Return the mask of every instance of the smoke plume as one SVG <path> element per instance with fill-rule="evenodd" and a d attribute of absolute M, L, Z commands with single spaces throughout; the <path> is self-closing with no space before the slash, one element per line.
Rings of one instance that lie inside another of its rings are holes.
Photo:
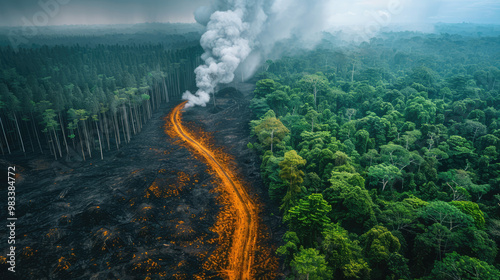
<path fill-rule="evenodd" d="M 369 2 L 362 0 L 340 0 L 336 1 L 326 0 L 212 0 L 211 5 L 198 8 L 194 15 L 197 22 L 206 26 L 206 31 L 202 36 L 200 42 L 204 50 L 202 57 L 204 63 L 195 69 L 197 90 L 194 94 L 188 91 L 183 94 L 183 99 L 189 100 L 186 107 L 197 105 L 205 107 L 218 84 L 232 82 L 235 76 L 235 72 L 243 63 L 247 77 L 251 75 L 264 59 L 272 53 L 276 58 L 276 43 L 283 40 L 293 38 L 293 44 L 304 48 L 313 48 L 321 38 L 321 32 L 325 31 L 334 32 L 345 30 L 350 30 L 343 33 L 359 40 L 368 40 L 375 35 L 379 30 L 384 29 L 399 19 L 409 19 L 409 14 L 418 16 L 419 7 L 411 6 L 409 0 L 384 0 Z M 420 16 L 413 21 L 425 19 Z"/>
<path fill-rule="evenodd" d="M 210 99 L 210 94 L 214 93 L 216 86 L 220 83 L 229 83 L 233 81 L 234 77 L 234 73 L 242 61 L 246 59 L 252 51 L 255 46 L 256 38 L 262 30 L 262 26 L 267 19 L 266 15 L 262 9 L 263 1 L 256 1 L 248 4 L 251 1 L 231 0 L 222 0 L 213 3 L 211 7 L 202 7 L 197 10 L 195 14 L 196 20 L 202 24 L 206 24 L 206 31 L 202 36 L 200 42 L 205 52 L 202 56 L 204 64 L 196 68 L 196 84 L 198 88 L 197 92 L 193 94 L 188 91 L 183 94 L 183 98 L 188 100 L 186 107 L 196 105 L 205 106 Z"/>

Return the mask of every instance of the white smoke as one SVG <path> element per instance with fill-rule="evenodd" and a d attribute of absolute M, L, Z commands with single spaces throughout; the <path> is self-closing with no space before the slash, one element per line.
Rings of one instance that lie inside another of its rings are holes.
<path fill-rule="evenodd" d="M 202 56 L 204 64 L 196 68 L 196 84 L 198 88 L 197 92 L 193 94 L 187 90 L 183 95 L 183 99 L 189 100 L 186 107 L 197 105 L 204 106 L 210 101 L 210 94 L 214 93 L 216 86 L 221 83 L 229 83 L 233 81 L 235 72 L 239 65 L 247 59 L 251 53 L 252 62 L 248 63 L 254 70 L 264 55 L 270 52 L 277 41 L 290 37 L 292 33 L 306 35 L 299 38 L 306 38 L 308 42 L 314 42 L 313 38 L 321 27 L 323 15 L 322 8 L 327 2 L 326 0 L 303 1 L 299 0 L 279 0 L 269 1 L 259 0 L 255 1 L 245 0 L 215 0 L 210 7 L 200 7 L 195 14 L 195 19 L 200 23 L 206 25 L 207 29 L 203 35 L 200 42 L 205 52 Z"/>
<path fill-rule="evenodd" d="M 195 13 L 195 19 L 201 24 L 206 25 L 206 31 L 203 35 L 200 42 L 204 50 L 202 57 L 204 64 L 196 68 L 196 84 L 198 88 L 197 92 L 193 94 L 187 90 L 183 95 L 183 99 L 189 100 L 186 107 L 197 105 L 206 106 L 210 99 L 210 94 L 214 93 L 216 86 L 221 83 L 229 83 L 233 81 L 237 68 L 244 63 L 246 77 L 252 75 L 262 61 L 272 52 L 276 57 L 276 42 L 294 37 L 296 45 L 306 48 L 312 48 L 321 40 L 321 31 L 351 30 L 344 33 L 353 38 L 364 40 L 368 40 L 381 30 L 399 19 L 407 19 L 421 11 L 409 0 L 377 0 L 373 1 L 359 0 L 308 0 L 212 0 L 211 5 L 206 7 L 200 7 Z M 424 19 L 420 14 L 413 22 Z M 356 26 L 354 33 L 351 29 L 352 26 Z M 340 25 L 349 25 L 348 28 Z"/>
<path fill-rule="evenodd" d="M 198 90 L 194 95 L 187 91 L 184 93 L 183 98 L 189 100 L 187 107 L 195 105 L 205 106 L 210 99 L 210 94 L 214 92 L 216 86 L 220 83 L 230 83 L 234 78 L 234 72 L 241 62 L 250 54 L 251 50 L 250 42 L 248 37 L 249 23 L 242 21 L 243 10 L 239 9 L 233 11 L 220 11 L 214 12 L 211 16 L 207 26 L 207 30 L 203 35 L 200 42 L 205 51 L 201 58 L 206 62 L 195 69 Z"/>
<path fill-rule="evenodd" d="M 254 47 L 256 41 L 256 37 L 261 33 L 263 25 L 267 18 L 262 8 L 262 1 L 256 1 L 251 3 L 235 0 L 237 1 L 220 1 L 215 3 L 210 7 L 203 7 L 197 10 L 195 17 L 201 23 L 205 23 L 207 19 L 207 14 L 211 13 L 207 25 L 207 30 L 202 36 L 200 42 L 205 52 L 202 57 L 205 63 L 195 69 L 196 77 L 197 92 L 193 94 L 187 90 L 183 95 L 183 99 L 189 100 L 185 107 L 195 106 L 193 105 L 206 106 L 210 98 L 210 94 L 214 93 L 216 86 L 220 83 L 229 83 L 233 81 L 234 77 L 234 73 L 238 67 L 249 55 Z"/>

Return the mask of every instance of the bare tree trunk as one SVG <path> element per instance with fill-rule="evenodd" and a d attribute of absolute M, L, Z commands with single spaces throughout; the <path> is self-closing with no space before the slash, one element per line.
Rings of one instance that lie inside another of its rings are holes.
<path fill-rule="evenodd" d="M 52 129 L 54 136 L 55 142 L 57 146 L 59 153 L 61 159 L 62 157 L 62 153 L 58 137 L 55 131 L 55 128 L 52 128 Z"/>
<path fill-rule="evenodd" d="M 24 122 L 27 133 L 28 131 L 28 135 L 30 142 L 29 140 L 30 144 L 31 148 L 32 146 L 32 152 L 34 153 L 35 151 L 33 143 L 33 138 L 29 129 L 29 127 L 27 123 L 25 122 Z"/>
<path fill-rule="evenodd" d="M 121 138 L 117 116 L 116 112 L 113 113 L 113 118 L 115 129 L 115 133 L 117 136 L 116 140 L 117 138 L 116 144 L 117 142 L 117 147 L 119 150 L 119 144 L 121 144 Z"/>
<path fill-rule="evenodd" d="M 168 92 L 165 80 L 165 77 L 163 77 L 163 86 L 165 93 L 165 97 L 166 103 L 169 103 L 169 99 Z"/>
<path fill-rule="evenodd" d="M 84 162 L 86 160 L 85 155 L 84 149 L 83 147 L 83 143 L 80 130 L 79 125 L 77 122 L 77 130 L 81 146 L 81 150 Z"/>
<path fill-rule="evenodd" d="M 98 125 L 96 122 L 96 127 L 99 141 L 100 151 L 101 156 L 101 160 L 103 160 L 103 154 L 101 140 L 99 129 Z"/>
<path fill-rule="evenodd" d="M 153 110 L 152 106 L 152 102 L 149 100 L 148 101 L 148 105 L 149 115 L 149 119 L 153 118 L 152 117 Z"/>
<path fill-rule="evenodd" d="M 146 105 L 147 112 L 148 118 L 148 120 L 151 119 L 152 115 L 151 110 L 151 100 L 147 100 Z"/>
<path fill-rule="evenodd" d="M 49 131 L 47 131 L 47 135 L 48 133 L 50 137 L 50 140 L 49 140 L 51 144 L 53 152 L 55 159 L 56 161 L 57 159 L 57 154 L 56 149 L 54 143 L 54 139 L 53 141 L 52 136 Z"/>
<path fill-rule="evenodd" d="M 130 118 L 130 122 L 131 122 L 134 135 L 136 135 L 136 130 L 134 122 L 134 115 L 132 111 L 132 106 L 129 98 L 129 104 Z"/>
<path fill-rule="evenodd" d="M 106 113 L 102 113 L 104 122 L 102 125 L 103 129 L 105 133 L 108 148 L 108 152 L 110 149 L 110 145 L 109 128 L 109 123 L 107 118 Z"/>
<path fill-rule="evenodd" d="M 92 154 L 90 144 L 90 136 L 88 132 L 87 126 L 86 125 L 85 120 L 83 120 L 84 132 L 85 137 L 85 141 L 88 153 L 89 153 L 89 157 L 92 158 Z"/>
<path fill-rule="evenodd" d="M 118 150 L 119 150 L 120 138 L 120 133 L 117 120 L 116 119 L 116 113 L 114 113 L 113 116 L 113 123 L 115 135 L 115 142 L 117 149 Z"/>
<path fill-rule="evenodd" d="M 60 113 L 58 115 L 62 133 L 63 134 L 63 138 L 67 153 L 68 159 L 69 157 L 69 149 L 68 144 L 66 139 L 66 135 L 65 135 L 63 123 Z"/>
<path fill-rule="evenodd" d="M 20 130 L 19 125 L 18 123 L 16 114 L 14 112 L 14 118 L 17 130 L 19 135 L 19 140 L 20 138 L 21 146 L 24 154 L 25 153 L 26 153 L 25 149 L 24 144 Z"/>
<path fill-rule="evenodd" d="M 138 112 L 138 110 L 137 105 L 134 105 L 134 112 L 137 124 L 137 129 L 138 133 L 140 133 L 142 129 L 142 121 L 140 117 L 140 112 Z"/>
<path fill-rule="evenodd" d="M 149 92 L 150 98 L 149 102 L 153 103 L 152 106 L 154 107 L 156 100 L 155 91 L 155 84 L 154 81 Z"/>
<path fill-rule="evenodd" d="M 48 136 L 47 137 L 47 133 L 44 133 L 45 138 L 47 143 L 49 147 L 49 154 L 52 155 L 52 148 L 50 140 Z"/>
<path fill-rule="evenodd" d="M 122 112 L 124 112 L 122 117 L 119 119 L 121 119 L 121 123 L 123 128 L 124 139 L 125 143 L 128 143 L 129 136 L 128 135 L 128 126 L 125 126 L 125 117 L 126 113 L 124 109 L 122 107 Z"/>
<path fill-rule="evenodd" d="M 123 121 L 125 126 L 127 137 L 127 143 L 131 142 L 130 141 L 131 136 L 130 135 L 130 130 L 128 120 L 127 114 L 125 106 L 125 104 L 122 105 L 123 114 L 122 123 Z"/>
<path fill-rule="evenodd" d="M 474 144 L 477 133 L 479 129 L 479 127 L 475 127 L 477 128 L 475 129 L 472 141 L 473 145 Z"/>
<path fill-rule="evenodd" d="M 43 155 L 43 151 L 39 137 L 39 136 L 36 129 L 36 124 L 35 124 L 32 112 L 30 112 L 31 116 L 32 123 L 33 129 L 36 135 L 37 141 L 41 152 Z"/>
<path fill-rule="evenodd" d="M 6 135 L 3 124 L 1 117 L 0 118 L 0 122 L 2 129 L 5 141 L 6 141 L 6 145 L 8 149 L 9 154 L 11 154 L 11 152 L 7 137 L 6 136 Z"/>

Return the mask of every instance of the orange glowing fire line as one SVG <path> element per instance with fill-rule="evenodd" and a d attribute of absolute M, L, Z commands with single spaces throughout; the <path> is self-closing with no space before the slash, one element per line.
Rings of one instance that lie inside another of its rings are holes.
<path fill-rule="evenodd" d="M 170 114 L 169 118 L 177 135 L 201 155 L 206 159 L 208 165 L 215 171 L 222 181 L 224 189 L 231 195 L 232 205 L 236 211 L 236 216 L 235 231 L 231 248 L 228 271 L 227 272 L 229 279 L 251 279 L 251 268 L 253 264 L 253 255 L 256 249 L 258 224 L 257 221 L 256 206 L 242 185 L 235 179 L 236 177 L 228 166 L 222 162 L 218 161 L 214 153 L 207 147 L 202 144 L 188 133 L 182 124 L 181 118 L 182 114 L 181 110 L 187 102 L 183 102 L 175 107 Z"/>

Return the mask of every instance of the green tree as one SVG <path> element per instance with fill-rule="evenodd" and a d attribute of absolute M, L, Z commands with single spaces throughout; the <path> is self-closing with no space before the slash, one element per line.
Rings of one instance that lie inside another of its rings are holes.
<path fill-rule="evenodd" d="M 453 201 L 468 199 L 472 195 L 479 200 L 482 196 L 488 192 L 491 186 L 487 184 L 478 185 L 473 183 L 472 178 L 475 174 L 471 172 L 463 170 L 450 169 L 446 172 L 439 173 L 438 177 L 444 182 L 451 192 L 451 196 Z"/>
<path fill-rule="evenodd" d="M 434 267 L 431 273 L 426 279 L 433 280 L 454 280 L 458 279 L 469 280 L 495 280 L 500 279 L 500 271 L 496 268 L 483 261 L 467 256 L 462 256 L 455 252 L 446 255 L 446 257 L 441 261 L 437 261 L 434 265 Z"/>
<path fill-rule="evenodd" d="M 372 268 L 372 279 L 385 279 L 381 276 L 389 275 L 390 274 L 388 266 L 389 260 L 395 257 L 394 254 L 398 254 L 401 247 L 398 237 L 396 237 L 383 226 L 375 226 L 360 237 L 361 243 L 363 247 L 363 254 Z"/>
<path fill-rule="evenodd" d="M 360 233 L 372 227 L 377 221 L 375 216 L 374 205 L 367 190 L 363 188 L 364 180 L 358 173 L 338 172 L 334 171 L 330 180 L 331 186 L 323 191 L 324 197 L 333 208 L 331 214 L 333 221 L 340 221 L 343 227 L 348 229 L 353 232 Z"/>
<path fill-rule="evenodd" d="M 425 232 L 417 235 L 415 241 L 417 261 L 422 263 L 419 265 L 430 265 L 433 260 L 441 260 L 444 254 L 462 247 L 465 251 L 466 243 L 470 242 L 465 240 L 469 229 L 473 228 L 473 219 L 469 216 L 463 213 L 457 208 L 443 201 L 435 201 L 430 203 L 422 209 L 420 216 L 423 220 L 423 225 L 426 226 Z"/>
<path fill-rule="evenodd" d="M 401 246 L 398 239 L 394 236 L 385 227 L 381 226 L 375 226 L 366 233 L 361 236 L 361 240 L 363 245 L 363 253 L 371 263 L 376 264 L 381 264 L 387 261 L 391 253 L 398 252 Z"/>
<path fill-rule="evenodd" d="M 307 249 L 301 248 L 299 252 L 295 255 L 294 259 L 291 263 L 292 268 L 301 276 L 305 276 L 305 280 L 327 280 L 332 279 L 332 272 L 328 267 L 324 256 L 319 253 L 319 251 L 313 248 L 309 248 Z"/>
<path fill-rule="evenodd" d="M 288 135 L 290 131 L 282 124 L 280 120 L 270 114 L 267 116 L 257 125 L 253 129 L 255 134 L 258 138 L 261 144 L 266 147 L 270 147 L 272 153 L 273 151 L 273 144 L 278 144 Z"/>
<path fill-rule="evenodd" d="M 314 125 L 317 120 L 319 113 L 315 110 L 313 108 L 309 107 L 305 116 L 306 120 L 311 123 L 311 132 L 314 132 Z"/>
<path fill-rule="evenodd" d="M 290 100 L 289 96 L 283 91 L 281 90 L 278 90 L 266 95 L 266 99 L 269 106 L 272 109 L 280 115 L 284 115 L 286 113 L 285 110 L 286 106 Z"/>
<path fill-rule="evenodd" d="M 424 206 L 428 204 L 428 203 L 418 198 L 412 197 L 414 198 L 407 198 L 400 202 L 387 202 L 387 206 L 382 212 L 381 219 L 386 226 L 398 231 L 406 230 L 411 231 L 415 225 L 420 212 Z"/>
<path fill-rule="evenodd" d="M 296 233 L 291 231 L 287 231 L 283 236 L 283 241 L 285 244 L 281 246 L 276 250 L 277 254 L 285 257 L 284 265 L 290 263 L 294 256 L 298 251 L 299 249 L 300 241 Z"/>
<path fill-rule="evenodd" d="M 267 102 L 265 98 L 253 98 L 250 103 L 249 107 L 257 118 L 261 118 L 267 112 L 271 109 L 267 103 Z"/>
<path fill-rule="evenodd" d="M 434 123 L 436 115 L 436 105 L 430 100 L 420 96 L 418 96 L 410 100 L 405 112 L 406 118 L 408 120 L 414 120 L 417 125 L 420 125 L 426 123 Z"/>
<path fill-rule="evenodd" d="M 401 171 L 408 167 L 410 164 L 417 163 L 421 162 L 422 160 L 418 154 L 419 153 L 414 153 L 410 152 L 402 146 L 393 144 L 388 144 L 380 147 L 381 151 L 380 153 L 383 162 L 397 167 Z"/>
<path fill-rule="evenodd" d="M 332 267 L 335 279 L 370 279 L 370 270 L 368 263 L 362 258 L 362 249 L 360 246 L 358 241 L 353 241 L 349 238 L 347 230 L 343 229 L 339 224 L 332 224 L 323 232 L 324 238 L 322 245 L 325 255 L 330 267 Z"/>
<path fill-rule="evenodd" d="M 317 100 L 318 94 L 324 95 L 328 87 L 328 82 L 327 80 L 322 73 L 316 73 L 318 74 L 304 76 L 299 82 L 303 90 L 312 93 L 314 100 L 314 108 L 317 108 L 317 104 L 318 104 Z"/>
<path fill-rule="evenodd" d="M 468 215 L 474 219 L 475 224 L 478 229 L 485 229 L 485 223 L 484 214 L 479 208 L 478 204 L 470 201 L 453 201 L 449 203 L 454 206 L 460 210 L 462 212 Z"/>
<path fill-rule="evenodd" d="M 256 97 L 265 97 L 265 96 L 274 92 L 277 86 L 274 80 L 270 79 L 265 79 L 258 81 L 256 84 L 256 88 L 254 92 L 255 92 Z"/>
<path fill-rule="evenodd" d="M 373 166 L 369 167 L 368 172 L 368 176 L 373 179 L 374 182 L 378 182 L 382 184 L 382 191 L 384 191 L 386 187 L 390 182 L 392 187 L 392 183 L 398 178 L 402 175 L 400 170 L 396 167 L 392 165 L 384 163 Z"/>
<path fill-rule="evenodd" d="M 288 188 L 286 194 L 283 199 L 280 208 L 286 214 L 289 208 L 295 204 L 297 194 L 301 192 L 301 185 L 303 182 L 304 173 L 302 170 L 298 169 L 306 164 L 306 160 L 299 156 L 295 150 L 292 150 L 285 153 L 284 159 L 278 164 L 281 170 L 279 174 L 281 179 L 288 183 Z"/>
<path fill-rule="evenodd" d="M 283 159 L 283 157 L 275 157 L 270 151 L 266 151 L 266 153 L 262 157 L 262 162 L 260 167 L 262 179 L 269 187 L 268 193 L 271 199 L 277 203 L 281 203 L 287 191 L 287 186 L 279 176 L 280 171 L 279 164 Z"/>
<path fill-rule="evenodd" d="M 366 152 L 368 144 L 369 138 L 369 132 L 363 129 L 360 130 L 355 133 L 355 140 L 356 138 L 355 145 L 357 150 L 360 154 L 364 154 Z"/>
<path fill-rule="evenodd" d="M 462 169 L 466 168 L 467 164 L 467 161 L 475 157 L 474 148 L 471 142 L 468 141 L 464 138 L 460 136 L 456 135 L 451 135 L 446 141 L 446 143 L 449 148 L 445 150 L 448 154 L 450 158 L 446 162 L 449 168 L 453 168 Z"/>
<path fill-rule="evenodd" d="M 332 208 L 323 198 L 322 194 L 310 194 L 306 199 L 301 199 L 299 203 L 288 211 L 288 213 L 284 218 L 284 222 L 290 225 L 289 226 L 290 230 L 296 232 L 302 242 L 305 246 L 310 247 L 317 241 L 323 231 L 331 221 L 328 215 Z"/>
<path fill-rule="evenodd" d="M 421 217 L 431 223 L 438 223 L 444 226 L 450 230 L 453 230 L 460 227 L 467 227 L 473 224 L 472 218 L 460 211 L 457 207 L 453 206 L 448 203 L 441 201 L 435 201 L 430 203 L 425 207 L 421 213 Z"/>

